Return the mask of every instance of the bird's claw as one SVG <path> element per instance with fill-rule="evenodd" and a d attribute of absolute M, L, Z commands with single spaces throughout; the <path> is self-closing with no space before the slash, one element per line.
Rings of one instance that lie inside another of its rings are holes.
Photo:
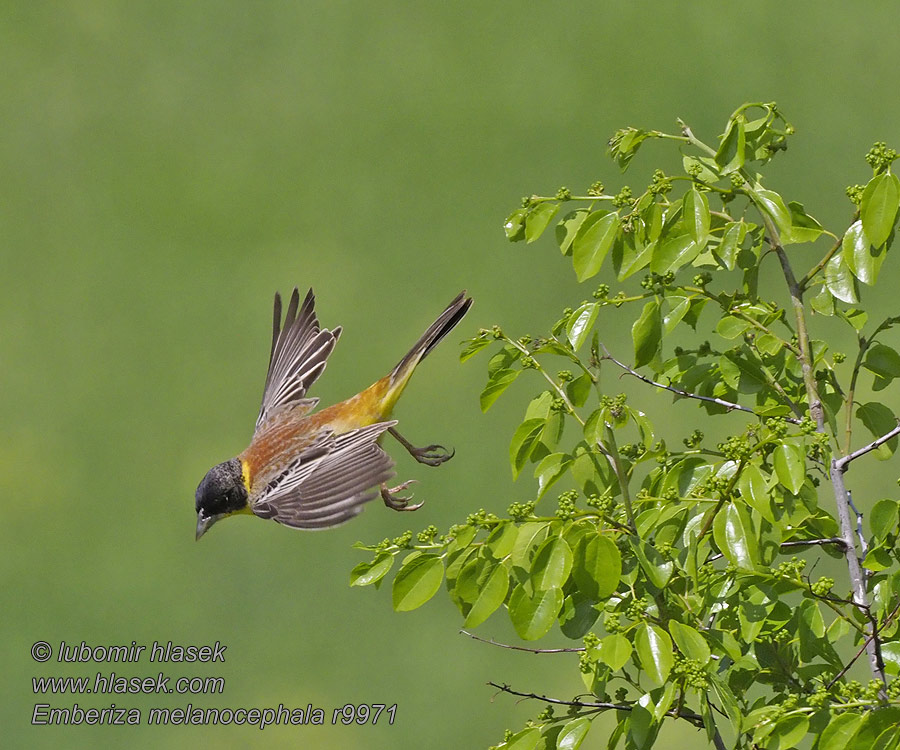
<path fill-rule="evenodd" d="M 429 466 L 435 467 L 440 465 L 451 459 L 455 454 L 455 450 L 449 450 L 443 446 L 437 444 L 433 444 L 420 448 L 415 448 L 410 450 L 410 454 L 419 462 Z"/>
<path fill-rule="evenodd" d="M 382 485 L 380 493 L 385 505 L 395 511 L 414 511 L 423 506 L 424 502 L 420 502 L 415 504 L 410 504 L 413 495 L 401 496 L 398 494 L 418 480 L 408 480 L 392 488 Z"/>

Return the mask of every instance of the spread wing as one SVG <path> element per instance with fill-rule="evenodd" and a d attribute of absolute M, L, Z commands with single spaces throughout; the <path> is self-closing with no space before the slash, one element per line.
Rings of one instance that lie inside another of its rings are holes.
<path fill-rule="evenodd" d="M 392 460 L 376 442 L 381 434 L 397 422 L 391 421 L 371 425 L 339 435 L 325 433 L 316 440 L 278 477 L 271 481 L 251 507 L 254 514 L 295 528 L 320 529 L 335 526 L 357 515 L 365 503 L 377 497 L 377 491 L 373 489 L 394 475 Z"/>
<path fill-rule="evenodd" d="M 340 326 L 332 331 L 321 329 L 314 310 L 315 296 L 310 288 L 301 306 L 299 302 L 299 290 L 294 288 L 282 326 L 281 313 L 281 296 L 276 293 L 274 303 L 273 337 L 268 370 L 261 408 L 256 424 L 256 431 L 276 411 L 282 408 L 303 408 L 305 412 L 313 409 L 318 400 L 304 398 L 307 391 L 324 370 L 328 359 L 340 335 Z"/>

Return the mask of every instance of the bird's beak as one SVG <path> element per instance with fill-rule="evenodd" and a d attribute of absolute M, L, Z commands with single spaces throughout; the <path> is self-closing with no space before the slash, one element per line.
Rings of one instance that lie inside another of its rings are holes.
<path fill-rule="evenodd" d="M 211 526 L 223 517 L 222 514 L 210 516 L 206 516 L 199 512 L 197 519 L 196 533 L 195 540 L 199 540 Z"/>

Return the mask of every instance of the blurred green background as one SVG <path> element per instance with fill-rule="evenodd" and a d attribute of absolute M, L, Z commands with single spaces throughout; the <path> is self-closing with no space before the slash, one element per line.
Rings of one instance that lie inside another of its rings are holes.
<path fill-rule="evenodd" d="M 530 247 L 506 245 L 501 223 L 523 194 L 623 182 L 603 152 L 608 135 L 623 125 L 670 129 L 679 115 L 709 140 L 742 101 L 776 99 L 799 132 L 771 172 L 770 184 L 832 226 L 847 219 L 844 185 L 868 177 L 862 155 L 875 139 L 897 143 L 900 111 L 893 78 L 899 51 L 895 3 L 631 2 L 380 4 L 354 2 L 6 2 L 0 10 L 0 250 L 3 292 L 0 296 L 0 446 L 3 690 L 0 715 L 7 747 L 290 748 L 484 748 L 540 710 L 487 688 L 487 679 L 566 696 L 581 691 L 575 666 L 492 648 L 456 634 L 461 618 L 443 594 L 413 614 L 393 614 L 388 590 L 350 590 L 347 572 L 364 557 L 349 547 L 434 523 L 443 529 L 477 507 L 498 511 L 533 492 L 527 476 L 512 485 L 506 457 L 509 436 L 531 390 L 520 385 L 484 417 L 477 406 L 485 362 L 458 363 L 455 341 L 496 322 L 518 333 L 536 331 L 586 295 L 548 241 Z M 456 460 L 435 471 L 394 450 L 401 478 L 415 477 L 426 506 L 412 517 L 373 506 L 347 526 L 323 533 L 300 533 L 245 517 L 227 522 L 194 544 L 193 489 L 208 468 L 245 447 L 258 409 L 268 352 L 272 293 L 313 285 L 324 325 L 346 330 L 315 393 L 329 404 L 382 377 L 458 290 L 468 287 L 477 304 L 456 333 L 423 365 L 396 413 L 408 438 L 456 447 Z M 37 665 L 28 652 L 36 642 L 227 644 L 225 665 L 166 665 L 168 675 L 223 675 L 227 686 L 221 696 L 33 696 L 32 675 L 156 674 L 157 665 Z M 178 707 L 189 703 L 213 706 L 339 706 L 349 702 L 398 704 L 396 723 L 370 727 L 29 727 L 33 703 Z M 483 635 L 512 639 L 505 616 L 497 615 L 482 627 Z M 637 174 L 649 173 L 662 149 L 650 144 L 635 162 Z M 607 345 L 627 353 L 626 330 L 607 333 Z M 703 742 L 692 729 L 671 736 Z"/>

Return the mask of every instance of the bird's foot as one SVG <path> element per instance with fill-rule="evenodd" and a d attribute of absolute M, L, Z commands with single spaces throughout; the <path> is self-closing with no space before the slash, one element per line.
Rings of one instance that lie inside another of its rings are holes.
<path fill-rule="evenodd" d="M 419 448 L 411 448 L 409 452 L 415 460 L 426 465 L 434 467 L 441 465 L 452 458 L 455 454 L 455 450 L 449 450 L 441 445 L 434 444 Z"/>
<path fill-rule="evenodd" d="M 410 454 L 415 460 L 426 465 L 435 467 L 440 465 L 451 459 L 456 452 L 437 444 L 433 444 L 420 448 L 415 446 L 403 437 L 395 428 L 391 427 L 388 432 L 393 435 Z"/>
<path fill-rule="evenodd" d="M 424 502 L 420 502 L 415 504 L 409 504 L 413 496 L 411 492 L 408 496 L 402 496 L 398 494 L 406 489 L 412 484 L 418 481 L 414 480 L 408 480 L 392 488 L 382 485 L 380 492 L 382 498 L 386 506 L 396 511 L 414 511 L 423 506 Z"/>

